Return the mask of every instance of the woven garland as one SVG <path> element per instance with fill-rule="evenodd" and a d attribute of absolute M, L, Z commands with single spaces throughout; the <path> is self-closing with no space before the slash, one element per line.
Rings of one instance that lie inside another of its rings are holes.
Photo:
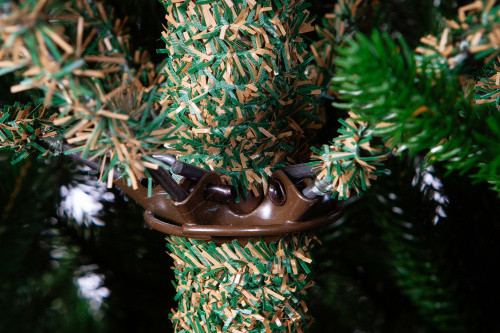
<path fill-rule="evenodd" d="M 380 174 L 386 172 L 382 169 L 377 169 L 387 158 L 387 150 L 383 144 L 374 144 L 371 134 L 372 128 L 368 127 L 368 123 L 359 120 L 359 118 L 354 112 L 349 112 L 349 118 L 337 120 L 343 125 L 338 131 L 342 135 L 332 140 L 331 145 L 323 145 L 320 149 L 312 148 L 315 153 L 312 157 L 313 161 L 308 164 L 314 167 L 318 173 L 318 179 L 321 179 L 327 192 L 333 192 L 333 196 L 337 196 L 339 200 L 344 200 L 350 197 L 353 192 L 361 193 L 371 186 L 371 180 L 376 180 Z M 386 124 L 376 124 L 376 128 L 382 127 Z"/>
<path fill-rule="evenodd" d="M 313 321 L 306 304 L 307 290 L 314 285 L 310 268 L 313 263 L 310 251 L 318 240 L 314 236 L 295 235 L 286 237 L 275 243 L 267 244 L 262 240 L 254 242 L 250 241 L 243 247 L 237 240 L 218 246 L 212 242 L 205 242 L 173 236 L 167 237 L 169 253 L 174 260 L 175 285 L 177 292 L 175 298 L 178 302 L 178 309 L 174 310 L 171 319 L 177 333 L 200 332 L 306 332 Z"/>

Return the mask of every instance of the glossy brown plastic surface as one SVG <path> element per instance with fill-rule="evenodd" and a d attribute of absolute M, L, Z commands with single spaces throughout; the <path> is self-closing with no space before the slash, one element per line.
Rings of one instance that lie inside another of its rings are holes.
<path fill-rule="evenodd" d="M 308 231 L 328 224 L 339 219 L 343 213 L 343 205 L 336 200 L 325 200 L 321 198 L 309 199 L 305 198 L 294 183 L 281 171 L 275 171 L 272 176 L 270 182 L 272 186 L 267 196 L 261 195 L 239 203 L 226 203 L 217 198 L 210 199 L 210 186 L 223 184 L 220 178 L 216 172 L 208 172 L 197 182 L 189 188 L 187 199 L 177 202 L 167 198 L 167 194 L 160 185 L 153 189 L 151 198 L 147 196 L 147 188 L 141 188 L 134 190 L 126 185 L 122 180 L 118 180 L 114 183 L 147 210 L 144 214 L 145 222 L 154 229 L 167 234 L 198 239 L 213 240 L 220 242 L 226 239 L 239 239 L 244 241 L 252 237 L 263 237 L 267 239 L 277 239 L 285 234 Z M 190 181 L 180 184 L 185 188 L 190 187 Z"/>

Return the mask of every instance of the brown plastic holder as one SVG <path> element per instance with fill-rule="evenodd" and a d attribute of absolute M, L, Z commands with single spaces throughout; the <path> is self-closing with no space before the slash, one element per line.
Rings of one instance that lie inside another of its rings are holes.
<path fill-rule="evenodd" d="M 211 189 L 215 188 L 219 189 L 224 187 L 223 182 L 216 172 L 207 172 L 197 181 L 185 178 L 180 182 L 180 186 L 188 193 L 187 198 L 181 201 L 173 201 L 159 184 L 152 189 L 152 194 L 149 198 L 147 186 L 140 186 L 136 191 L 129 186 L 121 179 L 115 180 L 115 184 L 145 209 L 144 216 L 145 222 L 154 229 L 166 234 L 215 242 L 219 244 L 231 241 L 235 239 L 245 243 L 251 238 L 263 237 L 267 242 L 276 241 L 287 234 L 306 232 L 326 225 L 339 219 L 343 213 L 343 205 L 337 200 L 324 197 L 309 199 L 303 196 L 300 190 L 310 184 L 311 178 L 306 178 L 293 182 L 283 171 L 277 170 L 271 176 L 268 194 L 264 196 L 262 192 L 257 196 L 251 196 L 237 203 L 221 200 L 219 192 Z"/>

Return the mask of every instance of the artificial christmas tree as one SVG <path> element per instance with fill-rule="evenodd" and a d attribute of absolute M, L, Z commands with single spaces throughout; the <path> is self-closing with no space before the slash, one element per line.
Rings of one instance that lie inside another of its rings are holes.
<path fill-rule="evenodd" d="M 464 96 L 470 65 L 490 64 L 495 57 L 497 12 L 493 1 L 478 1 L 460 9 L 458 21 L 446 21 L 448 26 L 439 38 L 425 37 L 416 57 L 401 39 L 397 44 L 385 35 L 373 34 L 371 38 L 350 37 L 358 28 L 359 17 L 376 8 L 376 3 L 340 1 L 323 30 L 323 39 L 313 44 L 309 56 L 301 33 L 312 29 L 303 2 L 165 2 L 168 24 L 163 35 L 168 57 L 163 63 L 152 64 L 145 53 L 131 51 L 125 23 L 113 20 L 111 11 L 101 3 L 77 1 L 71 6 L 61 6 L 62 2 L 23 2 L 19 6 L 8 1 L 2 5 L 2 74 L 13 73 L 19 78 L 10 91 L 15 93 L 38 88 L 44 91 L 43 106 L 5 106 L 1 117 L 3 146 L 17 150 L 13 162 L 24 160 L 30 150 L 64 152 L 96 170 L 109 184 L 116 183 L 146 208 L 145 222 L 163 232 L 225 244 L 238 237 L 247 250 L 229 249 L 237 261 L 246 260 L 245 268 L 222 265 L 232 255 L 179 238 L 170 238 L 170 247 L 178 266 L 180 308 L 173 317 L 178 330 L 204 329 L 215 322 L 214 331 L 259 324 L 269 329 L 286 330 L 301 328 L 297 308 L 267 309 L 265 302 L 252 302 L 253 297 L 281 299 L 289 288 L 274 286 L 257 263 L 267 261 L 266 272 L 280 272 L 279 263 L 295 261 L 308 274 L 307 238 L 295 238 L 280 245 L 286 257 L 276 251 L 266 252 L 266 244 L 294 231 L 305 231 L 338 218 L 339 207 L 334 201 L 317 199 L 324 195 L 344 199 L 367 188 L 378 173 L 376 166 L 392 148 L 421 150 L 432 148 L 429 161 L 449 160 L 452 167 L 468 170 L 496 155 L 496 113 L 473 107 L 470 91 Z M 349 101 L 334 106 L 353 110 L 341 123 L 340 134 L 331 144 L 314 146 L 313 135 L 325 114 L 314 95 Z M 224 312 L 224 296 L 213 296 L 210 309 L 199 291 L 211 292 L 199 283 L 206 281 L 221 295 L 229 287 L 232 299 L 244 302 L 241 309 L 230 300 L 230 307 L 249 313 Z M 479 81 L 476 102 L 484 106 L 495 102 L 495 73 L 487 73 L 488 80 Z M 245 277 L 261 276 L 271 288 L 246 295 L 237 286 Z M 495 181 L 497 163 L 487 163 L 478 176 Z M 309 282 L 291 267 L 291 276 L 301 286 L 309 286 Z M 193 260 L 179 257 L 175 252 L 193 251 Z M 187 312 L 200 314 L 198 320 L 185 321 Z M 168 171 L 185 177 L 180 184 L 173 180 Z M 475 134 L 486 122 L 489 134 Z M 467 144 L 465 133 L 473 133 L 473 143 Z M 311 147 L 313 161 L 307 166 L 293 165 L 309 161 Z M 335 92 L 327 92 L 332 74 Z M 61 132 L 65 144 L 53 139 Z M 164 153 L 178 154 L 180 160 Z M 209 279 L 219 279 L 217 287 Z M 268 237 L 257 243 L 257 236 Z M 346 46 L 335 49 L 333 43 Z"/>

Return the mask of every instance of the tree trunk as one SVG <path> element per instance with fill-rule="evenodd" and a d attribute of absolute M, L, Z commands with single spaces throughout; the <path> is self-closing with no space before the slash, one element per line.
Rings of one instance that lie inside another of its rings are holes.
<path fill-rule="evenodd" d="M 314 285 L 310 268 L 313 263 L 310 252 L 317 240 L 315 236 L 291 235 L 269 245 L 262 239 L 256 242 L 248 241 L 244 247 L 237 240 L 219 245 L 213 243 L 172 236 L 167 237 L 169 253 L 174 260 L 174 270 L 175 274 L 178 306 L 171 317 L 176 333 L 187 332 L 306 332 L 313 321 L 306 304 L 307 290 Z"/>

